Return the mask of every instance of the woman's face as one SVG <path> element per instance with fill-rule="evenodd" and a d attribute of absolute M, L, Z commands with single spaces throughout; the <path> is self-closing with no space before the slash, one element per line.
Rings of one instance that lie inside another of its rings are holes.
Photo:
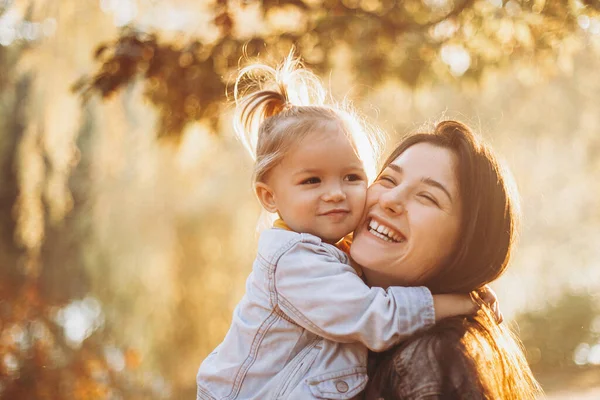
<path fill-rule="evenodd" d="M 380 287 L 418 285 L 444 263 L 455 247 L 459 237 L 461 202 L 455 170 L 456 156 L 450 150 L 427 143 L 418 143 L 408 148 L 386 168 L 368 190 L 365 213 L 355 233 L 351 251 L 352 258 L 361 265 L 368 285 Z"/>

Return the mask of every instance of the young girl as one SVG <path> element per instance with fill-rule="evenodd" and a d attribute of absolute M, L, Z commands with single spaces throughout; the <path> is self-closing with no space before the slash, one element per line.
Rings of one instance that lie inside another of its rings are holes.
<path fill-rule="evenodd" d="M 256 194 L 265 210 L 278 215 L 280 219 L 260 236 L 257 255 L 246 285 L 246 293 L 234 311 L 231 327 L 224 340 L 202 363 L 197 374 L 197 399 L 352 399 L 363 390 L 368 379 L 366 370 L 368 350 L 384 351 L 416 331 L 432 326 L 437 319 L 474 312 L 475 307 L 467 295 L 432 295 L 425 287 L 391 287 L 386 290 L 367 286 L 360 277 L 360 269 L 351 267 L 342 239 L 353 231 L 363 216 L 368 181 L 365 167 L 372 141 L 357 119 L 349 113 L 323 103 L 325 96 L 315 76 L 300 67 L 290 56 L 278 70 L 256 65 L 242 70 L 238 79 L 260 72 L 257 87 L 240 98 L 236 82 L 237 130 L 255 157 L 254 178 Z M 385 240 L 402 242 L 402 235 L 382 227 L 373 230 Z"/>

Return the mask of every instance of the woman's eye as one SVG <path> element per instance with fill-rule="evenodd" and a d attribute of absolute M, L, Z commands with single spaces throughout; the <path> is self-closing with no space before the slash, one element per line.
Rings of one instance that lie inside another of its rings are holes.
<path fill-rule="evenodd" d="M 439 206 L 439 204 L 435 198 L 427 194 L 420 194 L 419 196 L 429 202 L 437 206 Z"/>
<path fill-rule="evenodd" d="M 321 182 L 319 178 L 315 177 L 311 177 L 302 181 L 301 184 L 304 185 L 316 184 Z"/>
<path fill-rule="evenodd" d="M 396 183 L 396 181 L 391 177 L 387 175 L 383 175 L 378 178 L 378 181 L 383 181 L 388 182 L 395 185 Z"/>
<path fill-rule="evenodd" d="M 360 181 L 364 180 L 362 176 L 358 174 L 348 174 L 344 179 L 351 182 L 356 181 Z"/>

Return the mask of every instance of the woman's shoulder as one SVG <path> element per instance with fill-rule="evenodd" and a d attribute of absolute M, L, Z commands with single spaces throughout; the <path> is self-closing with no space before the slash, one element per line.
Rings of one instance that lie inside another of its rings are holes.
<path fill-rule="evenodd" d="M 461 398 L 470 399 L 478 399 L 477 385 L 470 361 L 466 358 L 461 337 L 451 324 L 447 326 L 439 325 L 413 336 L 386 353 L 373 372 L 373 384 L 379 388 L 374 391 L 385 390 L 392 390 L 383 398 L 414 399 L 425 396 L 436 396 L 461 393 Z M 458 320 L 455 324 L 461 325 Z"/>
<path fill-rule="evenodd" d="M 438 371 L 440 362 L 443 355 L 443 346 L 445 341 L 436 331 L 428 330 L 409 339 L 395 348 L 393 351 L 393 363 L 396 370 L 404 374 L 409 373 L 412 375 L 422 376 L 439 375 Z"/>
<path fill-rule="evenodd" d="M 460 372 L 467 375 L 470 371 L 472 362 L 465 348 L 465 335 L 466 331 L 463 325 L 464 318 L 458 317 L 440 322 L 433 327 L 419 334 L 413 336 L 396 348 L 394 355 L 394 363 L 398 369 L 406 368 L 419 370 L 415 374 L 427 373 L 424 371 L 433 371 L 429 374 L 447 376 L 449 371 Z"/>

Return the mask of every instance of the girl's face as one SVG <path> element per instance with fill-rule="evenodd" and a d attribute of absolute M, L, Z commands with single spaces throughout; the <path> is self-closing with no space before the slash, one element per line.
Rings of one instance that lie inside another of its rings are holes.
<path fill-rule="evenodd" d="M 290 228 L 297 232 L 311 233 L 330 243 L 335 243 L 356 228 L 363 215 L 367 188 L 367 179 L 361 162 L 346 135 L 337 129 L 309 133 L 302 141 L 291 148 L 279 164 L 272 169 L 265 183 L 257 183 L 257 193 L 263 205 L 268 211 L 277 212 Z"/>
<path fill-rule="evenodd" d="M 456 157 L 450 150 L 427 143 L 418 143 L 408 148 L 386 168 L 368 190 L 365 214 L 355 233 L 351 251 L 352 258 L 361 265 L 369 285 L 378 287 L 417 285 L 442 265 L 454 249 L 459 238 L 461 203 L 455 169 Z"/>

